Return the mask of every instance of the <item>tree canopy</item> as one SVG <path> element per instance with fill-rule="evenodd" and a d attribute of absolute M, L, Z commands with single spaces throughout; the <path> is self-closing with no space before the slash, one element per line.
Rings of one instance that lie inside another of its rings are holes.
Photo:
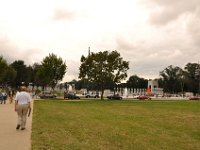
<path fill-rule="evenodd" d="M 187 87 L 186 85 L 187 90 L 193 92 L 193 93 L 197 93 L 200 92 L 199 90 L 200 90 L 199 84 L 200 80 L 199 82 L 200 79 L 195 76 L 195 73 L 198 68 L 199 68 L 199 64 L 195 63 L 188 63 L 184 68 L 186 72 L 186 75 L 185 80 Z"/>
<path fill-rule="evenodd" d="M 52 89 L 54 89 L 57 83 L 62 80 L 66 72 L 67 67 L 65 63 L 60 56 L 59 58 L 54 54 L 49 54 L 49 56 L 45 57 L 42 62 L 41 65 L 38 70 L 38 76 L 39 76 L 41 81 L 42 81 L 44 86 L 48 85 L 52 87 Z"/>
<path fill-rule="evenodd" d="M 74 82 L 76 89 L 83 89 L 93 90 L 104 91 L 104 89 L 116 90 L 116 88 L 122 88 L 127 87 L 131 89 L 136 88 L 147 88 L 147 80 L 139 77 L 136 75 L 130 75 L 130 76 L 126 83 L 119 83 L 124 79 L 126 79 L 127 75 L 127 71 L 129 68 L 129 62 L 124 61 L 120 55 L 117 51 L 103 51 L 105 52 L 91 53 L 90 55 L 81 57 L 81 63 L 79 75 L 80 80 Z M 5 86 L 15 88 L 23 82 L 27 85 L 31 83 L 34 86 L 44 86 L 42 87 L 50 86 L 54 89 L 55 85 L 62 80 L 67 69 L 65 62 L 54 54 L 49 54 L 49 56 L 45 57 L 41 63 L 36 63 L 31 66 L 26 65 L 23 60 L 16 60 L 12 63 L 8 65 L 7 61 L 0 55 L 0 86 Z M 192 92 L 195 94 L 200 93 L 200 64 L 196 63 L 187 63 L 183 69 L 177 66 L 170 65 L 162 71 L 160 73 L 161 78 L 157 79 L 159 83 L 159 87 L 163 88 L 164 92 L 171 93 L 177 93 Z"/>
<path fill-rule="evenodd" d="M 1 67 L 0 76 L 0 84 L 2 84 L 6 85 L 11 84 L 14 80 L 16 76 L 16 72 L 11 66 L 7 64 L 7 61 L 2 57 L 4 56 L 0 56 L 0 69 Z"/>
<path fill-rule="evenodd" d="M 148 80 L 143 78 L 141 78 L 136 75 L 131 75 L 133 76 L 130 76 L 127 82 L 127 87 L 130 88 L 134 88 L 132 89 L 137 88 L 142 88 L 140 89 L 144 88 L 147 88 L 148 82 Z"/>
<path fill-rule="evenodd" d="M 195 76 L 195 73 L 198 68 L 199 68 L 199 64 L 195 63 L 189 63 L 185 65 L 184 69 L 179 68 L 181 67 L 171 65 L 166 68 L 162 71 L 160 73 L 161 79 L 159 79 L 160 87 L 164 88 L 164 92 L 173 93 L 183 92 L 186 91 L 196 93 L 198 93 L 200 89 L 199 84 L 200 86 L 200 79 Z"/>
<path fill-rule="evenodd" d="M 93 82 L 99 85 L 101 93 L 101 99 L 103 99 L 103 97 L 104 91 L 108 82 L 119 83 L 127 77 L 127 71 L 129 68 L 129 62 L 125 61 L 123 61 L 123 59 L 117 51 L 110 51 L 112 52 L 106 51 L 102 51 L 104 52 L 92 53 L 85 57 L 86 56 L 82 56 L 81 59 L 81 65 L 79 69 L 80 69 L 79 78 L 84 79 L 86 78 L 89 81 Z"/>
<path fill-rule="evenodd" d="M 177 67 L 175 67 L 171 65 L 169 66 L 162 71 L 160 73 L 161 77 L 163 78 L 164 90 L 168 92 L 175 93 L 176 93 L 179 88 L 180 90 L 180 85 L 178 81 L 179 81 L 180 77 L 182 76 L 182 72 L 183 72 L 181 68 L 176 66 Z"/>

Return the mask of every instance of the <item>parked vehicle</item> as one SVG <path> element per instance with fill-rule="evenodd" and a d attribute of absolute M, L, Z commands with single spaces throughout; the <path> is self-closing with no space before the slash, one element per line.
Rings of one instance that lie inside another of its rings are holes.
<path fill-rule="evenodd" d="M 42 91 L 39 95 L 40 98 L 43 99 L 54 98 L 58 97 L 50 91 Z"/>
<path fill-rule="evenodd" d="M 188 99 L 190 100 L 200 100 L 200 97 L 194 96 L 193 96 Z"/>
<path fill-rule="evenodd" d="M 99 94 L 88 94 L 90 93 L 86 94 L 86 96 L 84 97 L 89 98 L 99 98 Z"/>
<path fill-rule="evenodd" d="M 64 95 L 64 99 L 79 99 L 81 98 L 74 93 L 66 93 L 65 91 Z"/>
<path fill-rule="evenodd" d="M 107 96 L 108 99 L 114 99 L 121 100 L 122 98 L 119 94 L 115 94 L 113 95 Z"/>
<path fill-rule="evenodd" d="M 142 100 L 151 100 L 151 97 L 150 97 L 146 95 L 141 95 L 137 97 L 137 99 Z"/>

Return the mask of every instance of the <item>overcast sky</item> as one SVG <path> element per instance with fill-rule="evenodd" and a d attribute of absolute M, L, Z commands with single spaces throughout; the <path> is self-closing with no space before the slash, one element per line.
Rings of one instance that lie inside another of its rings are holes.
<path fill-rule="evenodd" d="M 148 79 L 158 78 L 161 71 L 170 65 L 178 66 L 182 68 L 189 62 L 197 64 L 200 59 L 200 0 L 0 0 L 0 53 L 10 64 L 15 60 L 24 60 L 26 65 L 31 65 L 36 62 L 41 62 L 49 53 L 53 53 L 60 57 L 65 61 L 68 68 L 64 81 L 70 81 L 73 79 L 78 79 L 80 60 L 81 55 L 87 55 L 89 46 L 92 52 L 97 52 L 107 50 L 117 50 L 125 60 L 130 62 L 130 68 L 127 75 L 135 75 Z"/>

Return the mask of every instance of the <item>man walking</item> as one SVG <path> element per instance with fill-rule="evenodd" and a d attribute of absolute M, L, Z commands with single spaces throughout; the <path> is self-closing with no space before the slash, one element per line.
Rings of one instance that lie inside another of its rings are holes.
<path fill-rule="evenodd" d="M 16 93 L 15 104 L 15 111 L 17 112 L 18 116 L 18 120 L 16 129 L 18 130 L 21 126 L 21 130 L 24 130 L 26 125 L 27 114 L 29 109 L 31 109 L 31 97 L 29 93 L 27 92 L 26 91 L 26 87 L 24 86 L 21 87 L 21 93 L 20 91 L 17 95 Z"/>

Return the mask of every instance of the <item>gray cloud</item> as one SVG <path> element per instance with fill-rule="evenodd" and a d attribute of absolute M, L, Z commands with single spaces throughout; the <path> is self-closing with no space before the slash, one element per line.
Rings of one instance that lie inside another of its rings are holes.
<path fill-rule="evenodd" d="M 17 47 L 13 45 L 15 44 L 13 44 L 5 37 L 0 37 L 0 55 L 4 57 L 4 59 L 6 59 L 8 63 L 14 62 L 12 61 L 15 60 L 17 55 L 18 58 Z"/>
<path fill-rule="evenodd" d="M 128 41 L 128 39 L 121 37 L 117 37 L 116 41 L 117 45 L 117 49 L 126 49 L 126 51 L 130 51 L 135 48 L 134 43 L 134 41 Z"/>
<path fill-rule="evenodd" d="M 44 53 L 43 50 L 39 49 L 33 49 L 35 48 L 29 49 L 23 49 L 25 50 L 20 49 L 14 44 L 6 38 L 0 38 L 0 56 L 4 56 L 2 57 L 10 64 L 16 60 L 23 60 L 26 65 L 32 65 L 37 62 L 38 63 L 40 63 L 49 53 L 53 53 L 60 57 L 58 54 L 53 51 L 48 53 Z M 65 60 L 64 55 L 63 57 L 63 61 L 66 61 L 67 68 L 68 68 L 65 76 L 63 80 L 64 81 L 70 81 L 74 79 L 78 79 L 78 75 L 79 71 L 80 62 L 79 60 L 75 61 L 71 60 Z"/>
<path fill-rule="evenodd" d="M 6 38 L 4 37 L 2 38 L 0 38 L 0 55 L 2 55 L 4 59 L 6 59 L 9 64 L 16 60 L 22 60 L 24 61 L 26 65 L 31 65 L 36 62 L 41 62 L 42 58 L 41 52 L 43 51 L 39 49 L 33 49 L 35 48 L 29 49 L 20 49 L 13 43 Z"/>
<path fill-rule="evenodd" d="M 196 0 L 177 0 L 173 1 L 161 0 L 145 0 L 145 6 L 148 6 L 147 12 L 150 11 L 149 19 L 151 27 L 150 31 L 152 38 L 144 38 L 137 41 L 130 42 L 130 38 L 127 39 L 120 39 L 116 40 L 117 46 L 120 49 L 124 49 L 123 53 L 125 57 L 129 59 L 130 63 L 130 67 L 129 74 L 136 74 L 140 75 L 144 77 L 155 77 L 161 71 L 168 66 L 171 65 L 183 67 L 189 62 L 198 62 L 200 55 L 199 51 L 200 47 L 199 40 L 200 42 L 200 1 Z"/>
<path fill-rule="evenodd" d="M 143 0 L 146 7 L 143 13 L 150 17 L 140 24 L 132 25 L 131 16 L 127 15 L 127 21 L 120 25 L 120 28 L 114 27 L 111 28 L 107 27 L 113 21 L 112 18 L 105 23 L 104 17 L 106 18 L 110 15 L 99 18 L 100 14 L 95 15 L 95 7 L 94 9 L 94 17 L 88 17 L 89 16 L 93 16 L 85 10 L 64 8 L 58 6 L 54 11 L 50 22 L 40 23 L 44 26 L 40 27 L 38 23 L 33 22 L 33 27 L 29 28 L 23 27 L 26 31 L 35 31 L 38 26 L 41 32 L 38 32 L 39 38 L 31 34 L 29 35 L 18 36 L 14 35 L 22 32 L 12 32 L 12 28 L 8 28 L 9 31 L 7 35 L 16 40 L 14 41 L 4 37 L 0 37 L 0 55 L 2 55 L 10 62 L 21 59 L 25 61 L 26 64 L 31 64 L 42 61 L 42 59 L 50 53 L 54 53 L 65 60 L 68 67 L 66 75 L 63 81 L 69 81 L 73 79 L 78 79 L 79 68 L 80 64 L 80 56 L 83 54 L 87 54 L 87 47 L 91 45 L 91 51 L 95 52 L 99 50 L 117 50 L 125 60 L 130 62 L 129 76 L 130 75 L 138 74 L 136 75 L 147 78 L 156 78 L 159 76 L 159 72 L 168 66 L 171 65 L 182 67 L 189 62 L 198 62 L 200 55 L 199 51 L 200 47 L 200 0 Z M 86 20 L 77 24 L 76 19 L 79 17 L 84 17 L 84 12 L 88 15 Z M 63 21 L 74 21 L 72 25 L 67 27 L 67 32 L 61 29 L 65 29 L 68 22 L 61 22 Z M 24 42 L 27 43 L 23 45 L 22 39 L 18 39 L 23 36 L 27 37 L 31 39 Z M 74 25 L 77 27 L 81 26 L 85 30 L 79 29 L 73 29 Z M 56 50 L 49 53 L 50 48 L 55 49 L 61 49 L 60 51 Z M 52 21 L 61 21 L 59 25 L 52 23 Z M 7 23 L 12 27 L 16 26 L 16 23 L 11 24 Z M 55 37 L 49 39 L 45 36 L 46 34 L 50 37 Z M 35 43 L 32 45 L 26 42 Z M 96 17 L 99 22 L 95 22 Z M 21 40 L 21 44 L 16 42 Z M 2 32 L 7 25 L 5 24 Z M 45 25 L 51 26 L 49 28 L 45 26 Z M 85 51 L 81 51 L 81 49 L 86 49 Z M 22 47 L 26 44 L 26 48 Z"/>
<path fill-rule="evenodd" d="M 79 71 L 80 63 L 79 61 L 67 60 L 66 59 L 67 70 L 66 74 L 63 80 L 64 81 L 72 81 L 73 79 L 78 80 Z"/>
<path fill-rule="evenodd" d="M 168 29 L 157 29 L 155 33 L 154 38 L 150 39 L 136 40 L 130 37 L 127 37 L 120 36 L 116 38 L 116 44 L 117 50 L 119 50 L 125 60 L 127 60 L 130 62 L 130 66 L 129 75 L 137 74 L 138 75 L 145 78 L 159 78 L 159 72 L 161 71 L 170 65 L 178 66 L 183 68 L 188 62 L 194 62 L 200 55 L 197 49 L 193 47 L 192 41 L 188 35 L 188 33 L 180 30 L 174 26 L 172 31 Z M 179 34 L 173 31 L 176 30 Z M 124 37 L 120 39 L 119 37 Z"/>
<path fill-rule="evenodd" d="M 195 13 L 200 7 L 200 1 L 198 0 L 176 0 L 172 1 L 166 0 L 150 0 L 153 11 L 150 16 L 150 22 L 155 25 L 165 25 L 176 20 L 177 19 L 181 16 L 184 15 L 188 15 L 192 13 Z M 147 2 L 146 0 L 145 2 Z M 149 4 L 149 1 L 148 2 Z"/>
<path fill-rule="evenodd" d="M 63 9 L 59 8 L 58 8 L 56 9 L 55 10 L 53 16 L 53 20 L 59 21 L 62 20 L 72 20 L 76 18 L 77 16 L 77 14 L 75 12 Z"/>
<path fill-rule="evenodd" d="M 199 44 L 200 38 L 200 13 L 200 9 L 198 14 L 199 14 L 199 16 L 196 15 L 196 16 L 191 17 L 190 22 L 188 24 L 187 28 L 188 32 L 188 36 L 193 40 L 195 46 L 199 47 L 200 49 L 200 42 Z"/>

